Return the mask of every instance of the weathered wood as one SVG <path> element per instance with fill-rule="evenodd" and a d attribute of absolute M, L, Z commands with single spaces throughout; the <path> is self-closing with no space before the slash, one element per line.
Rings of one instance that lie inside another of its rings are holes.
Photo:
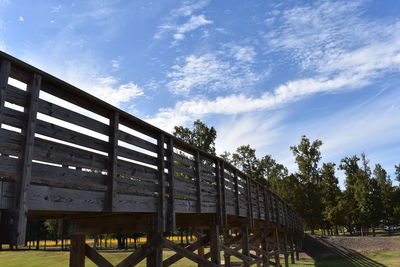
<path fill-rule="evenodd" d="M 235 171 L 234 174 L 234 182 L 235 198 L 235 212 L 238 217 L 240 213 L 239 194 L 239 189 L 238 180 L 237 171 Z"/>
<path fill-rule="evenodd" d="M 207 260 L 191 251 L 191 250 L 183 248 L 180 246 L 166 239 L 164 239 L 164 246 L 174 251 L 178 254 L 191 260 L 206 267 L 206 266 L 215 267 L 219 266 L 214 263 L 210 262 Z"/>
<path fill-rule="evenodd" d="M 211 261 L 219 266 L 221 263 L 220 253 L 221 249 L 220 233 L 220 229 L 219 225 L 215 224 L 211 226 L 210 231 L 210 251 Z"/>
<path fill-rule="evenodd" d="M 185 250 L 192 252 L 202 247 L 209 242 L 209 236 L 207 235 L 200 238 L 195 242 L 186 247 L 185 246 Z M 176 254 L 163 261 L 163 265 L 166 266 L 172 265 L 173 264 L 181 259 L 185 257 L 184 255 L 177 253 Z M 203 257 L 204 255 L 204 249 L 203 251 Z M 200 255 L 198 256 L 202 258 L 202 256 Z"/>
<path fill-rule="evenodd" d="M 158 179 L 159 187 L 158 191 L 159 195 L 158 197 L 157 218 L 157 232 L 164 232 L 166 229 L 166 210 L 167 212 L 166 206 L 165 195 L 166 191 L 165 174 L 165 162 L 164 158 L 165 156 L 164 152 L 165 152 L 164 146 L 165 142 L 163 133 L 162 135 L 161 133 L 158 140 Z"/>
<path fill-rule="evenodd" d="M 154 144 L 148 141 L 138 137 L 125 132 L 121 130 L 120 129 L 117 133 L 117 135 L 118 139 L 129 144 L 133 145 L 146 150 L 156 153 L 157 151 L 157 145 Z"/>
<path fill-rule="evenodd" d="M 27 201 L 31 178 L 34 141 L 38 103 L 39 93 L 41 86 L 41 76 L 35 74 L 33 76 L 31 84 L 28 85 L 27 91 L 30 93 L 29 106 L 26 111 L 28 115 L 28 119 L 26 127 L 21 131 L 25 138 L 23 152 L 21 159 L 21 175 L 16 188 L 16 208 L 18 211 L 18 227 L 16 244 L 25 244 L 26 227 L 28 208 L 28 201 Z"/>
<path fill-rule="evenodd" d="M 119 126 L 119 113 L 115 112 L 110 117 L 110 127 L 109 144 L 108 163 L 107 192 L 107 198 L 106 198 L 104 210 L 107 212 L 111 212 L 115 209 L 115 205 L 117 197 L 117 166 L 118 162 L 117 158 L 118 152 L 118 141 L 117 134 Z"/>
<path fill-rule="evenodd" d="M 251 256 L 250 255 L 249 246 L 249 230 L 248 226 L 243 226 L 241 230 L 241 235 L 242 239 L 241 240 L 242 254 L 247 257 Z M 250 266 L 249 262 L 245 260 L 243 260 L 243 266 L 246 267 Z"/>
<path fill-rule="evenodd" d="M 163 263 L 163 254 L 162 245 L 164 245 L 165 241 L 160 235 L 162 234 L 158 233 L 156 233 L 150 232 L 152 233 L 148 233 L 147 238 L 151 240 L 159 240 L 160 244 L 156 244 L 155 242 L 150 241 L 151 247 L 151 249 L 146 258 L 146 266 L 149 267 L 162 267 Z"/>
<path fill-rule="evenodd" d="M 85 265 L 85 235 L 73 235 L 71 236 L 70 257 L 70 267 L 84 267 Z"/>
<path fill-rule="evenodd" d="M 4 107 L 6 96 L 6 91 L 8 83 L 9 74 L 10 74 L 11 65 L 10 61 L 6 60 L 1 60 L 0 65 L 0 128 L 2 124 L 2 119 L 4 111 Z"/>
<path fill-rule="evenodd" d="M 87 257 L 94 263 L 98 266 L 105 267 L 112 267 L 115 265 L 113 265 L 96 251 L 96 250 L 89 246 L 90 245 L 85 244 L 85 256 Z"/>
<path fill-rule="evenodd" d="M 226 206 L 227 206 L 226 201 L 226 197 L 225 172 L 224 162 L 222 160 L 219 166 L 220 166 L 220 178 L 221 198 L 221 203 L 220 201 L 221 208 L 222 224 L 223 226 L 227 225 L 227 221 Z"/>
<path fill-rule="evenodd" d="M 224 224 L 223 218 L 222 203 L 222 190 L 221 179 L 220 162 L 217 160 L 215 164 L 216 166 L 216 176 L 217 196 L 217 223 L 221 226 L 225 225 Z"/>
<path fill-rule="evenodd" d="M 197 206 L 197 212 L 200 213 L 202 212 L 202 204 L 201 206 L 202 200 L 202 193 L 201 184 L 202 186 L 201 179 L 201 165 L 199 153 L 197 150 L 195 155 L 196 173 L 196 188 Z"/>

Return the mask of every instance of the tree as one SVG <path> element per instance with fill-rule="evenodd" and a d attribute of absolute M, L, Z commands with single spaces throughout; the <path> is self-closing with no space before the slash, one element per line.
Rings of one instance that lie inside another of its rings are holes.
<path fill-rule="evenodd" d="M 255 154 L 256 150 L 250 147 L 250 145 L 244 145 L 237 148 L 235 153 L 232 154 L 232 163 L 248 175 L 254 179 L 259 180 L 259 161 Z"/>
<path fill-rule="evenodd" d="M 377 182 L 377 184 L 379 188 L 379 195 L 382 218 L 385 221 L 386 225 L 391 225 L 393 213 L 394 213 L 393 205 L 393 201 L 394 189 L 391 182 L 390 178 L 387 174 L 386 170 L 382 168 L 381 164 L 376 164 L 374 171 L 374 176 Z"/>
<path fill-rule="evenodd" d="M 400 183 L 400 163 L 399 165 L 395 165 L 395 172 L 397 181 Z"/>
<path fill-rule="evenodd" d="M 322 141 L 316 140 L 311 143 L 309 139 L 305 136 L 302 136 L 299 145 L 290 147 L 295 158 L 298 168 L 298 175 L 299 181 L 303 189 L 303 200 L 304 206 L 302 215 L 306 222 L 310 227 L 312 234 L 317 226 L 322 222 L 321 184 L 320 173 L 319 174 L 318 164 L 321 158 L 321 154 L 319 149 L 322 144 Z"/>
<path fill-rule="evenodd" d="M 283 193 L 282 190 L 282 182 L 288 175 L 288 169 L 284 165 L 277 163 L 275 159 L 273 159 L 271 155 L 265 155 L 259 162 L 258 170 L 259 169 L 258 173 L 260 177 L 259 179 L 265 184 L 269 186 L 271 190 L 279 194 Z"/>
<path fill-rule="evenodd" d="M 337 226 L 343 223 L 342 208 L 341 198 L 342 196 L 341 191 L 338 185 L 338 179 L 335 174 L 335 163 L 323 163 L 321 170 L 321 179 L 322 199 L 323 209 L 322 214 L 324 223 L 326 228 L 330 231 L 334 226 L 337 234 L 338 234 Z"/>
<path fill-rule="evenodd" d="M 193 130 L 186 127 L 180 126 L 175 126 L 174 129 L 173 135 L 177 137 L 185 142 L 190 144 L 202 150 L 215 155 L 215 140 L 217 136 L 217 133 L 214 127 L 209 127 L 205 124 L 199 120 L 195 120 L 193 124 Z"/>

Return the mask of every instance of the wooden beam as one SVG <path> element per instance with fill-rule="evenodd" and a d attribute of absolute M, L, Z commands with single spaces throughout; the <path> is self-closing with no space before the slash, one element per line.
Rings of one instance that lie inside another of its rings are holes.
<path fill-rule="evenodd" d="M 114 266 L 94 249 L 88 245 L 86 243 L 85 245 L 85 255 L 94 263 L 98 266 L 105 267 L 114 267 Z"/>
<path fill-rule="evenodd" d="M 168 172 L 168 178 L 167 176 L 169 187 L 168 185 L 168 190 L 169 198 L 167 222 L 169 231 L 175 231 L 176 229 L 176 224 L 175 203 L 175 188 L 174 175 L 175 171 L 174 154 L 173 147 L 174 149 L 174 139 L 171 137 L 169 137 L 168 148 L 169 167 Z"/>
<path fill-rule="evenodd" d="M 221 161 L 220 165 L 220 169 L 221 175 L 220 173 L 221 189 L 221 198 L 222 208 L 221 212 L 222 220 L 222 226 L 223 226 L 227 225 L 227 221 L 226 206 L 226 197 L 225 178 L 225 166 L 224 161 Z"/>
<path fill-rule="evenodd" d="M 242 238 L 241 243 L 242 250 L 242 254 L 247 257 L 251 256 L 250 255 L 249 244 L 249 230 L 248 226 L 243 226 L 241 230 L 241 234 Z M 248 261 L 243 260 L 243 266 L 245 267 L 249 267 L 250 265 L 248 262 Z"/>
<path fill-rule="evenodd" d="M 215 168 L 216 176 L 217 194 L 217 217 L 217 222 L 220 226 L 224 225 L 223 219 L 222 208 L 222 194 L 221 177 L 220 166 L 220 162 L 221 161 L 217 160 L 215 162 L 216 167 Z"/>
<path fill-rule="evenodd" d="M 165 145 L 164 135 L 165 134 L 161 133 L 157 141 L 158 149 L 158 194 L 157 217 L 157 225 L 156 223 L 157 232 L 161 233 L 166 231 L 166 215 L 165 192 L 166 187 L 165 178 L 165 159 L 164 161 L 165 154 L 164 143 Z"/>
<path fill-rule="evenodd" d="M 164 239 L 160 236 L 163 234 L 159 233 L 155 233 L 151 232 L 152 233 L 148 233 L 147 238 L 151 240 L 155 240 L 159 239 L 161 243 L 157 244 L 151 244 L 152 249 L 151 250 L 147 255 L 146 260 L 146 266 L 149 267 L 162 267 L 163 265 L 163 248 L 162 246 L 164 242 Z"/>
<path fill-rule="evenodd" d="M 210 238 L 209 237 L 208 235 L 202 237 L 192 244 L 188 245 L 190 246 L 185 247 L 185 249 L 192 252 L 196 250 L 204 247 L 204 245 L 208 243 Z M 168 266 L 173 264 L 178 261 L 184 257 L 186 257 L 183 255 L 178 253 L 174 255 L 163 261 L 163 266 Z M 203 250 L 203 257 L 204 255 L 204 249 Z"/>
<path fill-rule="evenodd" d="M 25 110 L 28 117 L 26 125 L 22 130 L 22 133 L 24 137 L 24 142 L 23 153 L 21 159 L 21 170 L 20 179 L 17 185 L 16 200 L 16 208 L 18 211 L 18 217 L 17 244 L 24 244 L 25 242 L 28 207 L 28 191 L 30 186 L 32 167 L 32 163 L 34 144 L 34 138 L 36 126 L 36 122 L 38 105 L 39 93 L 41 86 L 41 76 L 34 74 L 31 83 L 28 85 L 27 90 L 30 94 L 29 105 Z"/>
<path fill-rule="evenodd" d="M 0 64 L 0 128 L 2 124 L 2 119 L 4 107 L 6 96 L 6 91 L 8 83 L 9 73 L 10 75 L 11 64 L 10 62 L 6 60 L 2 60 Z"/>
<path fill-rule="evenodd" d="M 202 211 L 202 202 L 201 183 L 201 161 L 198 150 L 196 150 L 195 155 L 196 173 L 196 178 L 195 176 L 196 182 L 196 205 L 197 213 L 201 213 Z"/>
<path fill-rule="evenodd" d="M 191 260 L 199 264 L 202 264 L 202 266 L 216 267 L 219 266 L 214 263 L 209 261 L 187 249 L 183 248 L 180 246 L 166 239 L 164 239 L 164 246 L 174 251 L 182 256 Z"/>
<path fill-rule="evenodd" d="M 221 249 L 220 233 L 220 229 L 219 225 L 215 224 L 216 225 L 212 225 L 210 229 L 210 251 L 211 261 L 219 266 L 221 263 L 220 253 Z"/>
<path fill-rule="evenodd" d="M 130 255 L 119 263 L 120 264 L 115 265 L 115 267 L 129 267 L 134 266 L 140 262 L 144 259 L 145 259 L 147 255 L 151 252 L 152 248 L 153 244 L 154 245 L 152 241 L 148 240 L 148 242 L 144 244 L 137 249 Z"/>
<path fill-rule="evenodd" d="M 71 238 L 70 255 L 70 259 L 69 266 L 72 267 L 84 267 L 85 265 L 85 235 L 72 235 Z"/>
<path fill-rule="evenodd" d="M 119 126 L 119 112 L 114 112 L 110 117 L 110 123 L 109 146 L 108 161 L 109 165 L 108 167 L 107 188 L 108 186 L 107 193 L 107 199 L 105 207 L 105 211 L 110 212 L 114 211 L 116 203 L 117 193 L 117 170 L 118 156 L 117 158 L 118 153 L 117 148 L 118 150 L 118 139 L 117 135 Z"/>
<path fill-rule="evenodd" d="M 239 216 L 240 214 L 240 205 L 239 196 L 239 192 L 238 177 L 237 172 L 235 169 L 234 176 L 234 182 L 235 198 L 235 212 L 236 216 Z"/>

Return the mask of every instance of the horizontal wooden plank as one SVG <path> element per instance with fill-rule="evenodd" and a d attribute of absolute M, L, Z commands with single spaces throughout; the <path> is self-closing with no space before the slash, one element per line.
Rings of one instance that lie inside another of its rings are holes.
<path fill-rule="evenodd" d="M 191 169 L 180 164 L 176 164 L 175 162 L 174 167 L 175 172 L 179 172 L 194 178 L 196 174 L 195 170 L 193 169 Z"/>
<path fill-rule="evenodd" d="M 214 167 L 210 165 L 204 165 L 202 162 L 201 166 L 201 170 L 207 171 L 213 173 L 215 173 L 215 167 Z"/>
<path fill-rule="evenodd" d="M 157 145 L 154 144 L 148 141 L 138 137 L 130 134 L 120 130 L 117 133 L 117 138 L 122 141 L 127 143 L 138 147 L 152 152 L 157 153 L 158 149 Z"/>
<path fill-rule="evenodd" d="M 152 168 L 151 168 L 131 162 L 129 162 L 122 160 L 118 160 L 117 173 L 120 176 L 125 176 L 128 178 L 137 178 L 152 181 L 157 181 L 157 170 Z"/>
<path fill-rule="evenodd" d="M 187 165 L 191 167 L 195 167 L 195 162 L 192 160 L 188 158 L 183 155 L 181 155 L 177 153 L 173 153 L 174 159 L 174 161 L 178 161 L 183 163 L 185 163 L 181 165 Z M 175 164 L 177 164 L 176 162 Z"/>
<path fill-rule="evenodd" d="M 29 93 L 11 85 L 7 85 L 6 97 L 6 101 L 17 105 L 25 107 L 27 106 L 28 98 Z"/>
<path fill-rule="evenodd" d="M 119 193 L 126 194 L 145 195 L 149 195 L 154 196 L 158 189 L 158 185 L 154 183 L 150 183 L 145 181 L 130 179 L 125 178 L 117 177 L 117 192 Z"/>
<path fill-rule="evenodd" d="M 158 162 L 157 163 L 157 158 L 140 152 L 124 147 L 120 146 L 119 145 L 117 149 L 118 153 L 118 156 L 124 157 L 129 159 L 141 162 L 152 165 L 156 166 Z"/>
<path fill-rule="evenodd" d="M 0 153 L 3 154 L 17 156 L 20 154 L 23 141 L 23 136 L 19 133 L 0 128 Z"/>
<path fill-rule="evenodd" d="M 34 152 L 33 159 L 36 160 L 58 164 L 70 166 L 74 166 L 102 170 L 107 168 L 107 157 L 99 154 L 65 145 L 47 140 L 40 138 L 35 138 L 34 147 Z"/>
<path fill-rule="evenodd" d="M 83 127 L 102 134 L 107 135 L 109 134 L 109 126 L 101 122 L 89 117 L 71 110 L 57 105 L 53 103 L 40 99 L 39 98 L 38 108 L 38 112 L 73 124 Z"/>

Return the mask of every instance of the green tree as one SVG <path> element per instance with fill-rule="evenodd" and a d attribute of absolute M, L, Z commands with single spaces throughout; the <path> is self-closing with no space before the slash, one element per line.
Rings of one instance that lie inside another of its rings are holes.
<path fill-rule="evenodd" d="M 175 126 L 174 129 L 173 135 L 177 137 L 185 142 L 190 144 L 202 150 L 210 153 L 215 155 L 215 140 L 217 136 L 217 133 L 214 127 L 209 127 L 205 124 L 199 120 L 193 121 L 193 129 L 189 129 L 189 128 L 181 126 Z"/>
<path fill-rule="evenodd" d="M 323 163 L 321 170 L 321 182 L 322 196 L 323 212 L 322 210 L 323 221 L 326 229 L 332 233 L 333 227 L 338 235 L 338 229 L 337 227 L 343 223 L 342 208 L 342 193 L 338 185 L 338 179 L 335 174 L 335 163 Z"/>
<path fill-rule="evenodd" d="M 379 189 L 379 196 L 381 204 L 382 218 L 384 221 L 386 225 L 391 225 L 394 212 L 393 201 L 394 193 L 394 189 L 392 185 L 392 183 L 389 176 L 388 176 L 386 171 L 380 164 L 376 164 L 374 171 L 374 176 L 377 182 Z"/>
<path fill-rule="evenodd" d="M 260 181 L 259 170 L 259 166 L 260 162 L 258 158 L 256 156 L 256 150 L 250 147 L 250 145 L 244 145 L 237 148 L 235 153 L 232 154 L 232 163 L 252 178 Z"/>
<path fill-rule="evenodd" d="M 298 168 L 298 175 L 299 181 L 303 189 L 303 197 L 301 200 L 304 206 L 303 211 L 303 217 L 313 233 L 316 227 L 322 223 L 322 208 L 323 210 L 321 199 L 321 180 L 318 165 L 321 158 L 321 154 L 319 149 L 322 144 L 322 141 L 316 140 L 311 143 L 309 139 L 305 136 L 302 136 L 299 145 L 290 147 L 295 158 Z"/>
<path fill-rule="evenodd" d="M 273 159 L 271 155 L 265 155 L 259 162 L 258 170 L 259 178 L 263 183 L 268 185 L 272 191 L 277 192 L 275 193 L 281 194 L 283 189 L 282 186 L 282 182 L 288 175 L 288 169 L 284 165 L 277 163 L 275 159 Z"/>

